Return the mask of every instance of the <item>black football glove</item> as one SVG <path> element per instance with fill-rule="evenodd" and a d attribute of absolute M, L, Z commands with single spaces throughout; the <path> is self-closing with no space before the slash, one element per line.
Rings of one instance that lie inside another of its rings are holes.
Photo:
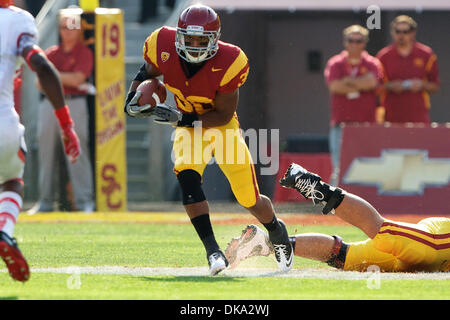
<path fill-rule="evenodd" d="M 177 126 L 180 127 L 192 127 L 194 126 L 194 122 L 199 120 L 198 117 L 198 115 L 194 113 L 192 114 L 184 114 L 183 112 L 182 117 L 180 121 L 179 120 Z"/>

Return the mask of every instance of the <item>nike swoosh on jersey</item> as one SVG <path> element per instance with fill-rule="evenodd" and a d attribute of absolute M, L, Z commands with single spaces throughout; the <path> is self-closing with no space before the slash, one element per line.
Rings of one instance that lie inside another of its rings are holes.
<path fill-rule="evenodd" d="M 212 67 L 211 70 L 213 72 L 221 71 L 222 69 L 220 68 L 216 68 Z"/>

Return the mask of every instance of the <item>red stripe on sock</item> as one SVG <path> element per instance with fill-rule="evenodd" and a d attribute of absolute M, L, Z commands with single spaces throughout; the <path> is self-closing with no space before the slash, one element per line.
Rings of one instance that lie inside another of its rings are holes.
<path fill-rule="evenodd" d="M 1 212 L 0 215 L 0 217 L 5 216 L 7 218 L 11 219 L 14 223 L 14 224 L 16 223 L 16 219 L 11 213 L 7 212 Z"/>
<path fill-rule="evenodd" d="M 5 198 L 0 199 L 0 205 L 3 202 L 8 201 L 14 203 L 18 208 L 20 212 L 21 208 L 21 207 L 18 202 L 14 199 L 9 197 L 5 197 Z"/>

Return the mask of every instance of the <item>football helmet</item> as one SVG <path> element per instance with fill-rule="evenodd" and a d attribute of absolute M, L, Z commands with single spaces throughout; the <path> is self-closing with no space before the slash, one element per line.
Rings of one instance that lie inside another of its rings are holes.
<path fill-rule="evenodd" d="M 200 63 L 213 57 L 218 52 L 218 42 L 220 35 L 221 24 L 219 17 L 215 11 L 209 7 L 199 4 L 198 4 L 187 7 L 181 14 L 178 21 L 175 44 L 178 55 L 189 63 Z M 202 46 L 193 45 L 192 38 L 198 37 L 200 40 L 200 45 L 204 41 L 206 45 Z"/>
<path fill-rule="evenodd" d="M 0 7 L 1 7 L 5 8 L 10 6 L 13 5 L 14 5 L 14 0 L 0 0 Z"/>

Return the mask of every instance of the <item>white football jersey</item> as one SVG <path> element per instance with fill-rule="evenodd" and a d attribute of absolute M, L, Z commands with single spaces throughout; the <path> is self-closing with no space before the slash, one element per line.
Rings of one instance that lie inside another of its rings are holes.
<path fill-rule="evenodd" d="M 19 118 L 14 109 L 9 111 L 0 113 L 0 185 L 9 180 L 18 178 L 22 178 L 24 167 L 24 156 L 26 153 L 26 146 L 24 138 L 24 126 L 20 123 Z"/>
<path fill-rule="evenodd" d="M 34 39 L 34 43 L 37 43 L 37 30 L 34 18 L 30 13 L 14 6 L 6 8 L 0 8 L 0 114 L 2 114 L 14 112 L 13 83 L 16 71 L 22 62 L 21 57 L 21 52 L 19 52 L 19 47 L 20 41 L 25 35 L 27 39 Z"/>

